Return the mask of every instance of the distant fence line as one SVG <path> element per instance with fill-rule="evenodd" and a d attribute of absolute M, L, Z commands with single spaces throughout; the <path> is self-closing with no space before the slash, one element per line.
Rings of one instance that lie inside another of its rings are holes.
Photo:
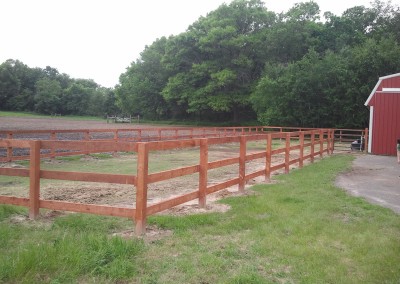
<path fill-rule="evenodd" d="M 54 158 L 57 156 L 64 156 L 82 154 L 90 154 L 90 146 L 80 151 L 71 151 L 62 147 L 66 140 L 91 141 L 114 141 L 139 142 L 152 141 L 175 140 L 200 138 L 237 136 L 251 133 L 255 134 L 277 132 L 281 133 L 286 132 L 315 130 L 315 128 L 280 127 L 272 126 L 254 126 L 252 127 L 217 127 L 195 128 L 184 127 L 178 128 L 147 128 L 115 129 L 91 129 L 69 130 L 6 130 L 0 131 L 0 139 L 44 140 L 61 141 L 65 141 L 62 144 L 58 143 L 58 147 L 54 147 L 41 152 L 41 158 Z M 350 142 L 363 137 L 367 144 L 368 129 L 363 130 L 359 129 L 335 129 L 334 134 L 335 146 L 337 150 L 349 150 Z M 0 162 L 8 162 L 29 159 L 29 152 L 13 147 L 7 147 L 7 149 L 0 149 Z M 366 145 L 365 149 L 369 148 Z"/>
<path fill-rule="evenodd" d="M 240 135 L 234 136 L 184 139 L 178 140 L 140 142 L 124 141 L 96 141 L 92 140 L 82 141 L 31 140 L 9 139 L 0 139 L 0 148 L 23 148 L 29 150 L 29 169 L 6 167 L 0 167 L 0 175 L 29 177 L 29 198 L 24 198 L 12 196 L 0 196 L 0 203 L 29 207 L 29 215 L 32 220 L 38 217 L 39 208 L 133 218 L 135 224 L 135 231 L 138 236 L 145 233 L 148 216 L 198 198 L 199 206 L 205 208 L 207 195 L 238 184 L 238 191 L 243 192 L 246 182 L 251 179 L 262 176 L 268 181 L 272 173 L 281 169 L 288 173 L 291 165 L 296 164 L 301 168 L 305 160 L 313 161 L 316 156 L 323 157 L 324 153 L 332 154 L 334 150 L 334 141 L 335 129 L 316 129 L 304 131 L 263 133 L 257 133 L 241 130 Z M 40 179 L 47 179 L 124 184 L 132 184 L 136 189 L 136 195 L 135 208 L 77 203 L 40 199 Z M 137 152 L 137 170 L 136 175 L 76 172 L 45 170 L 40 169 L 41 152 L 55 149 L 62 149 L 76 153 Z M 153 204 L 147 204 L 147 189 L 149 184 L 183 176 L 190 175 L 198 172 L 198 188 L 194 191 Z M 156 173 L 149 173 L 149 154 L 153 151 L 164 151 L 173 149 L 196 148 L 199 152 L 199 163 L 197 164 Z M 236 157 L 213 161 L 209 161 L 208 150 L 209 146 L 226 143 L 239 143 L 239 152 Z M 215 184 L 209 184 L 208 171 L 231 165 L 238 165 L 238 174 L 235 178 Z M 258 159 L 266 159 L 263 169 L 250 173 L 246 172 L 246 162 Z M 266 145 L 265 150 L 255 153 L 247 153 L 247 144 L 251 141 L 263 141 Z M 275 138 L 285 142 L 285 146 L 277 149 L 272 149 L 272 142 Z M 277 155 L 284 155 L 284 161 L 274 165 L 272 158 Z M 292 155 L 294 150 L 300 154 Z"/>
<path fill-rule="evenodd" d="M 132 122 L 135 118 L 136 117 L 128 116 L 120 116 L 114 115 L 108 116 L 107 114 L 107 123 L 113 123 L 111 122 L 118 123 L 132 123 Z M 139 114 L 136 118 L 138 124 L 140 121 L 140 119 Z"/>

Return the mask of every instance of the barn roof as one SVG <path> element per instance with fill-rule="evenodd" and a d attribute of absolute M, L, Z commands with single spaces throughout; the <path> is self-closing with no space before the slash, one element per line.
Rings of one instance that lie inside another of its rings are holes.
<path fill-rule="evenodd" d="M 396 73 L 396 74 L 389 75 L 381 77 L 379 79 L 377 83 L 372 91 L 369 96 L 364 105 L 367 106 L 377 90 L 379 86 L 383 80 L 392 78 L 400 76 L 400 73 Z"/>

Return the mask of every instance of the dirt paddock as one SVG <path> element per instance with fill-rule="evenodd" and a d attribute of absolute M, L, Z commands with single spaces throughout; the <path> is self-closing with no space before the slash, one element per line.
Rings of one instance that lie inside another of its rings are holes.
<path fill-rule="evenodd" d="M 128 185 L 107 184 L 99 183 L 44 180 L 41 184 L 41 197 L 44 199 L 97 204 L 113 205 L 127 207 L 134 207 L 136 194 L 134 186 Z M 144 128 L 159 127 L 154 125 L 119 123 L 108 123 L 104 121 L 89 121 L 69 120 L 61 118 L 20 118 L 0 117 L 0 130 L 26 130 L 39 129 L 43 130 L 80 129 Z M 136 154 L 122 153 L 116 157 L 104 159 L 92 155 L 88 156 L 81 156 L 78 160 L 62 159 L 46 160 L 42 162 L 44 168 L 67 171 L 72 167 L 82 168 L 82 172 L 87 167 L 92 170 L 102 172 L 102 167 L 111 170 L 117 167 L 128 167 L 129 171 L 135 174 L 136 168 L 129 168 L 136 163 Z M 198 185 L 198 173 L 148 185 L 148 203 L 153 204 L 172 197 L 195 191 Z M 156 171 L 165 170 L 199 163 L 199 156 L 198 147 L 189 149 L 184 149 L 151 153 L 150 158 L 150 166 L 155 165 Z M 159 213 L 160 214 L 185 215 L 195 213 L 218 212 L 224 212 L 229 210 L 229 206 L 216 202 L 220 199 L 225 197 L 239 195 L 238 186 L 234 186 L 207 196 L 207 208 L 199 208 L 197 199 Z M 0 177 L 0 195 L 6 195 L 22 197 L 27 197 L 29 185 L 25 182 L 21 182 L 12 177 Z M 209 149 L 210 161 L 219 160 L 239 156 L 239 146 L 237 142 L 232 144 L 214 145 Z M 208 171 L 208 179 L 209 185 L 238 177 L 238 164 Z M 265 168 L 265 158 L 251 161 L 246 164 L 246 173 L 258 171 Z M 251 142 L 248 146 L 248 153 L 265 150 L 265 142 L 255 143 Z M 27 163 L 20 162 L 16 163 L 0 164 L 0 166 L 15 167 L 28 167 Z M 249 187 L 256 183 L 265 183 L 264 177 L 258 177 L 248 182 L 246 186 Z M 284 159 L 284 154 L 274 156 L 274 163 L 281 163 Z M 298 152 L 292 151 L 291 156 L 298 157 Z M 275 175 L 283 172 L 283 170 L 272 173 Z M 246 190 L 244 194 L 255 194 Z M 154 230 L 149 230 L 148 234 L 154 234 Z M 296 168 L 298 164 L 294 164 L 291 168 Z M 161 167 L 166 164 L 167 169 Z"/>
<path fill-rule="evenodd" d="M 13 117 L 4 117 L 0 116 L 0 130 L 30 130 L 34 129 L 49 130 L 59 130 L 82 129 L 100 129 L 133 128 L 146 128 L 161 127 L 154 125 L 147 124 L 127 123 L 109 123 L 105 120 L 81 120 L 69 119 L 61 117 L 49 118 L 35 118 Z M 169 127 L 167 126 L 161 126 L 164 127 Z"/>

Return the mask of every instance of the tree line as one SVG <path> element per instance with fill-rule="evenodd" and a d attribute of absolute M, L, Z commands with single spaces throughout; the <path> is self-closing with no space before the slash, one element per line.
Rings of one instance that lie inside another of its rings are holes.
<path fill-rule="evenodd" d="M 42 70 L 28 68 L 20 62 L 11 60 L 0 65 L 0 108 L 5 109 L 28 110 L 46 113 L 56 111 L 62 113 L 90 114 L 111 113 L 140 114 L 147 119 L 159 120 L 170 119 L 241 123 L 257 119 L 261 124 L 309 127 L 330 127 L 353 128 L 365 127 L 368 123 L 368 111 L 364 103 L 379 77 L 400 72 L 400 11 L 398 6 L 377 0 L 370 7 L 356 6 L 347 10 L 340 16 L 325 11 L 321 19 L 319 5 L 313 1 L 298 3 L 286 12 L 276 13 L 269 11 L 261 0 L 235 0 L 228 4 L 224 4 L 193 23 L 181 34 L 157 39 L 143 50 L 139 58 L 130 64 L 126 71 L 120 75 L 119 84 L 113 89 L 100 88 L 93 80 L 72 79 L 50 67 Z"/>
<path fill-rule="evenodd" d="M 160 38 L 145 48 L 138 60 L 132 63 L 125 73 L 121 75 L 119 85 L 116 89 L 117 102 L 121 108 L 141 113 L 154 119 L 174 118 L 237 122 L 257 118 L 260 123 L 267 125 L 278 125 L 318 127 L 363 127 L 367 125 L 368 111 L 364 103 L 379 77 L 400 71 L 400 17 L 399 8 L 387 3 L 375 1 L 370 9 L 361 5 L 348 9 L 340 17 L 326 11 L 321 21 L 319 5 L 313 1 L 296 4 L 285 13 L 275 13 L 268 10 L 261 0 L 236 0 L 228 4 L 224 4 L 204 17 L 200 18 L 179 35 Z"/>
<path fill-rule="evenodd" d="M 11 111 L 25 111 L 46 114 L 79 115 L 102 116 L 107 113 L 114 113 L 119 112 L 119 108 L 115 105 L 116 101 L 114 90 L 102 87 L 92 80 L 84 79 L 75 79 L 66 74 L 60 74 L 57 69 L 49 66 L 45 68 L 30 68 L 22 62 L 18 60 L 9 59 L 0 65 L 0 109 Z"/>

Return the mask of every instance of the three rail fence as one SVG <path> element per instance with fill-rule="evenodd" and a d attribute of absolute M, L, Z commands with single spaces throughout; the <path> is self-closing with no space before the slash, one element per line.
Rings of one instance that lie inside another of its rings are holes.
<path fill-rule="evenodd" d="M 0 139 L 0 148 L 4 153 L 3 162 L 29 159 L 29 168 L 14 168 L 4 164 L 0 169 L 0 175 L 24 177 L 29 178 L 29 193 L 27 197 L 0 195 L 0 204 L 9 204 L 28 207 L 30 219 L 38 218 L 39 208 L 132 218 L 135 224 L 135 234 L 140 235 L 145 233 L 147 217 L 178 205 L 197 199 L 200 207 L 206 207 L 207 195 L 234 186 L 238 186 L 238 191 L 243 192 L 247 181 L 259 177 L 269 180 L 272 173 L 280 170 L 288 173 L 292 164 L 301 168 L 306 160 L 313 162 L 316 157 L 322 158 L 324 154 L 332 154 L 335 148 L 334 142 L 338 131 L 331 129 L 288 129 L 277 127 L 234 127 L 230 128 L 195 128 L 136 129 L 96 130 L 18 131 L 4 133 L 6 137 Z M 129 207 L 79 203 L 41 199 L 40 184 L 41 179 L 63 180 L 87 182 L 100 182 L 114 184 L 130 184 L 135 192 L 136 198 Z M 132 152 L 136 154 L 137 174 L 120 174 L 47 170 L 41 169 L 41 159 L 67 155 L 83 155 L 106 152 Z M 148 203 L 147 193 L 149 184 L 192 174 L 198 174 L 197 188 L 190 192 L 152 204 Z M 182 151 L 189 148 L 198 152 L 199 162 L 192 165 L 154 173 L 149 173 L 149 156 L 156 151 L 158 155 L 171 150 Z M 223 144 L 238 144 L 236 156 L 213 161 L 209 155 L 209 146 Z M 208 177 L 208 171 L 231 165 L 238 166 L 237 174 L 234 178 L 216 183 L 211 183 Z M 246 163 L 258 159 L 263 159 L 263 168 L 252 173 L 246 168 Z M 262 151 L 248 152 L 248 144 L 253 141 L 261 141 L 265 147 Z M 272 147 L 275 140 L 280 141 L 285 146 Z M 56 139 L 68 139 L 68 134 L 76 139 L 62 140 Z M 276 159 L 277 155 L 284 159 Z M 39 140 L 37 134 L 43 138 Z"/>

